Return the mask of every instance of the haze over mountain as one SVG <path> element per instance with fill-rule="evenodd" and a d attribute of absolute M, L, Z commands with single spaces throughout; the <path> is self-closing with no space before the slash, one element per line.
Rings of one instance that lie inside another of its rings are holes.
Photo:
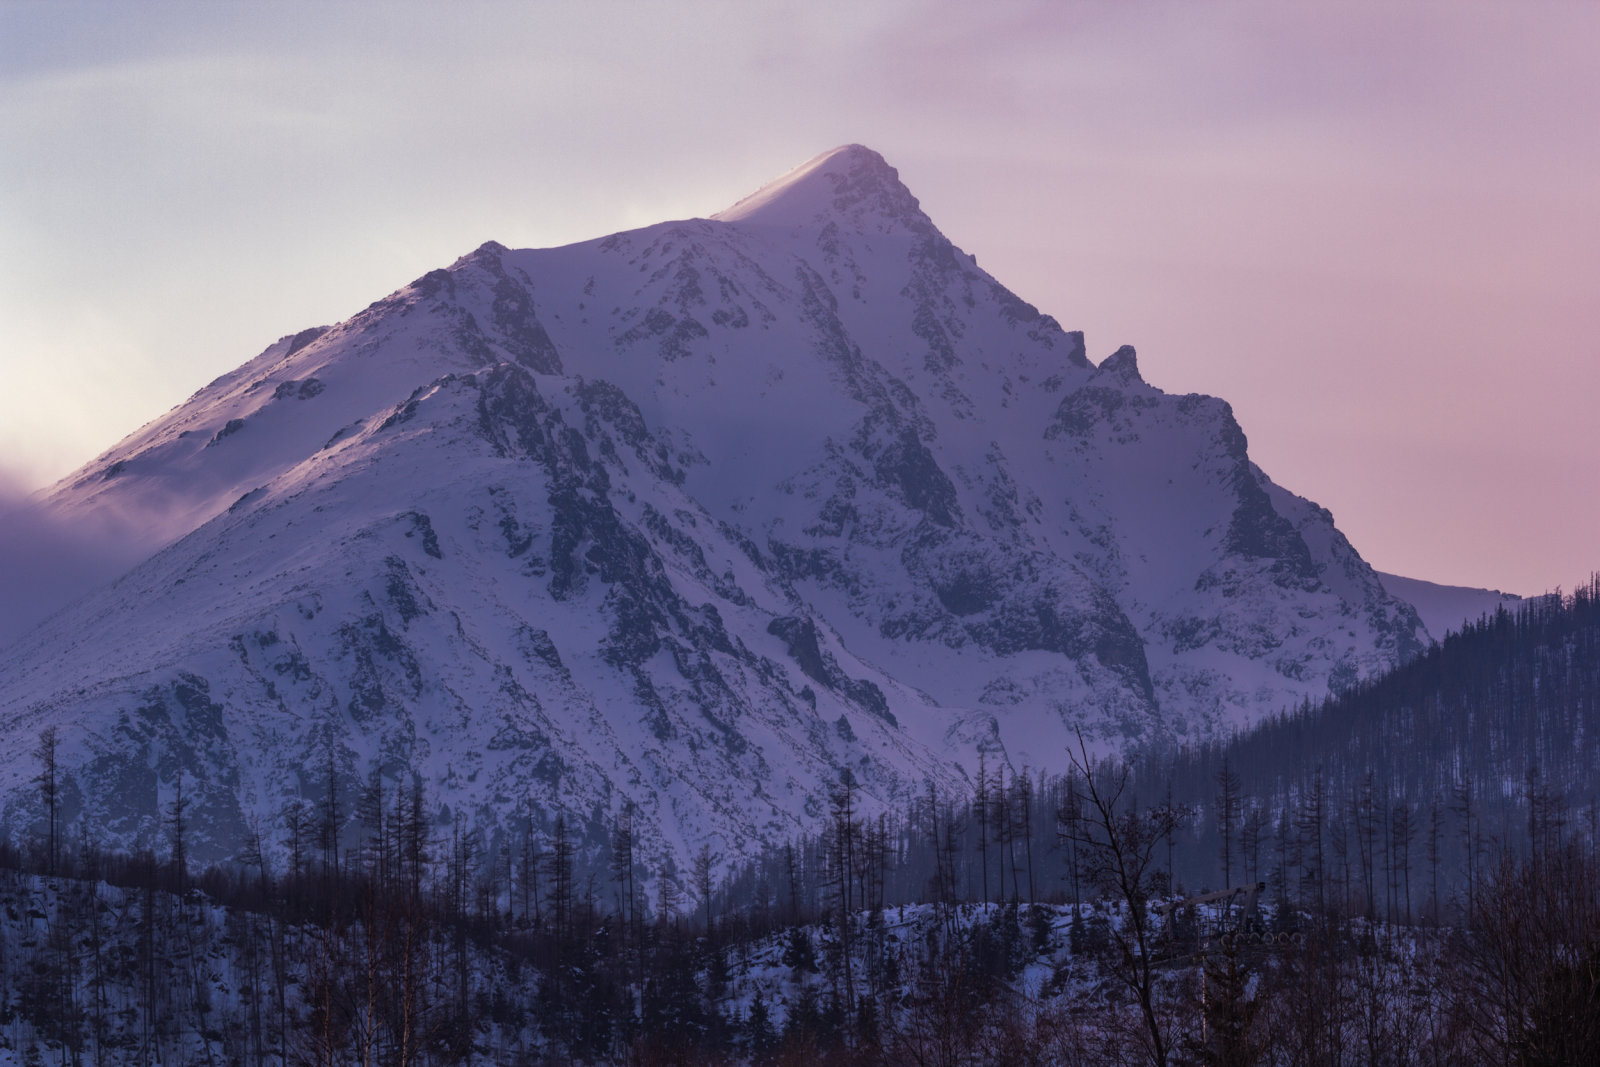
<path fill-rule="evenodd" d="M 643 856 L 654 871 L 706 843 L 725 860 L 805 830 L 845 769 L 869 808 L 966 781 L 980 753 L 1015 767 L 1053 765 L 1077 729 L 1102 749 L 1203 739 L 1401 663 L 1430 640 L 1416 609 L 1392 595 L 1320 507 L 1275 484 L 1250 460 L 1244 434 L 1221 399 L 1168 395 L 1142 380 L 1132 347 L 1091 363 L 1083 339 L 1015 296 L 942 235 L 881 156 L 850 145 L 818 157 L 713 218 L 670 222 L 558 249 L 510 250 L 491 242 L 333 326 L 290 334 L 52 488 L 41 508 L 61 522 L 120 522 L 158 535 L 165 547 L 0 651 L 0 788 L 13 829 L 35 819 L 33 740 L 46 725 L 59 726 L 67 819 L 116 844 L 159 843 L 163 813 L 182 784 L 200 860 L 233 856 L 254 821 L 275 841 L 286 805 L 323 798 L 332 768 L 347 819 L 364 784 L 425 782 L 436 819 L 506 832 L 529 812 L 540 827 L 558 812 L 595 835 L 627 803 L 638 807 Z"/>

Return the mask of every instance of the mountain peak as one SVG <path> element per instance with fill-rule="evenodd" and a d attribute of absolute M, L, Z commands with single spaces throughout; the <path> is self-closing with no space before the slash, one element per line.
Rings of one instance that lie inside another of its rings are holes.
<path fill-rule="evenodd" d="M 1143 381 L 1138 368 L 1136 349 L 1130 345 L 1123 345 L 1115 352 L 1104 359 L 1098 368 L 1099 371 L 1113 375 L 1125 382 Z"/>
<path fill-rule="evenodd" d="M 916 231 L 931 227 L 916 198 L 900 180 L 898 173 L 879 153 L 859 144 L 847 144 L 821 154 L 771 182 L 713 217 L 716 221 L 795 227 L 842 218 L 860 221 L 870 218 L 880 225 L 894 222 Z"/>
<path fill-rule="evenodd" d="M 1099 751 L 1206 739 L 1399 662 L 1426 636 L 1413 611 L 1387 595 L 1323 511 L 1265 479 L 1226 403 L 1139 385 L 1134 349 L 1122 348 L 1089 374 L 1083 341 L 979 271 L 940 234 L 881 155 L 853 144 L 812 159 L 713 221 L 672 222 L 561 248 L 508 250 L 492 241 L 327 330 L 284 339 L 66 480 L 41 504 L 65 519 L 156 527 L 168 546 L 0 650 L 0 824 L 26 828 L 39 812 L 30 755 L 41 714 L 71 733 L 61 766 L 78 801 L 66 814 L 118 848 L 160 834 L 165 801 L 185 778 L 191 856 L 235 857 L 255 819 L 281 842 L 285 801 L 425 780 L 433 818 L 459 812 L 494 843 L 523 833 L 523 798 L 536 809 L 541 847 L 557 814 L 585 841 L 601 842 L 611 815 L 634 807 L 644 868 L 663 878 L 703 844 L 732 864 L 814 828 L 843 767 L 860 777 L 863 815 L 923 788 L 959 789 L 978 750 L 1010 765 L 1083 736 Z"/>

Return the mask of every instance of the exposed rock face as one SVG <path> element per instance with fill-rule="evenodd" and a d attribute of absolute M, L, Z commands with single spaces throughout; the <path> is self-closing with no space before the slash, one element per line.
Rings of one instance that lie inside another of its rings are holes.
<path fill-rule="evenodd" d="M 880 156 L 854 145 L 823 156 L 714 219 L 672 222 L 561 249 L 512 251 L 491 242 L 335 326 L 288 336 L 59 485 L 50 504 L 66 515 L 113 508 L 166 524 L 169 546 L 0 656 L 0 784 L 14 832 L 34 818 L 32 739 L 47 722 L 61 725 L 68 818 L 123 844 L 160 841 L 162 812 L 182 782 L 199 858 L 233 855 L 252 819 L 270 831 L 288 806 L 324 797 L 331 769 L 355 838 L 354 799 L 367 784 L 424 781 L 442 823 L 461 817 L 496 836 L 562 812 L 588 834 L 632 801 L 651 867 L 707 841 L 725 859 L 807 829 L 843 769 L 852 771 L 868 807 L 963 779 L 978 747 L 1017 766 L 1051 764 L 1077 728 L 1099 746 L 1200 739 L 1397 663 L 1427 639 L 1413 610 L 1389 596 L 1322 509 L 1275 486 L 1252 462 L 1227 404 L 1204 396 L 1168 396 L 1142 380 L 1131 347 L 1091 365 L 1082 338 L 1012 295 L 942 236 Z"/>

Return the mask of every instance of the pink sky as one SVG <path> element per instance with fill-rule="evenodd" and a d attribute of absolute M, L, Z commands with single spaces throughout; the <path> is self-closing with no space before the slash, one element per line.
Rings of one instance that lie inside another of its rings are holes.
<path fill-rule="evenodd" d="M 1019 294 L 1087 336 L 1094 358 L 1132 342 L 1147 379 L 1166 390 L 1211 392 L 1232 402 L 1258 463 L 1282 484 L 1327 506 L 1361 552 L 1379 568 L 1431 580 L 1532 592 L 1577 582 L 1600 564 L 1593 397 L 1600 396 L 1600 63 L 1600 4 L 1358 4 L 1291 4 L 457 4 L 0 4 L 0 463 L 27 485 L 62 475 L 286 332 L 347 317 L 375 298 L 491 238 L 513 245 L 556 245 L 670 217 L 711 214 L 817 151 L 855 140 L 882 151 L 946 233 Z"/>

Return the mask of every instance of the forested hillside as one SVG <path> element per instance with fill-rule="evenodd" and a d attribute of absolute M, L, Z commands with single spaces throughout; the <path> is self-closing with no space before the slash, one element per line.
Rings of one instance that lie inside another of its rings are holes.
<path fill-rule="evenodd" d="M 1023 773 L 981 764 L 971 792 L 950 796 L 933 787 L 905 813 L 862 818 L 848 775 L 835 786 L 821 831 L 720 876 L 720 859 L 704 847 L 686 872 L 647 871 L 635 853 L 631 811 L 615 822 L 604 845 L 555 829 L 497 848 L 466 824 L 430 821 L 423 787 L 363 793 L 346 813 L 333 790 L 276 850 L 257 836 L 234 864 L 191 871 L 183 795 L 168 806 L 161 846 L 131 856 L 102 854 L 90 838 L 59 833 L 53 735 L 47 730 L 35 753 L 41 820 L 26 830 L 27 848 L 0 852 L 0 1046 L 23 1062 L 100 1063 L 1229 1063 L 1580 1063 L 1600 1056 L 1600 874 L 1596 862 L 1593 722 L 1600 647 L 1600 582 L 1541 599 L 1486 619 L 1385 678 L 1277 719 L 1225 745 L 1116 763 L 1063 751 L 1061 766 Z M 332 832 L 349 822 L 361 828 L 358 840 Z"/>
<path fill-rule="evenodd" d="M 1218 852 L 1225 836 L 1234 835 L 1233 855 L 1255 857 L 1289 812 L 1295 826 L 1323 828 L 1325 876 L 1347 894 L 1346 856 L 1372 856 L 1390 878 L 1413 877 L 1412 887 L 1376 905 L 1409 913 L 1435 896 L 1443 907 L 1503 851 L 1522 856 L 1574 832 L 1593 842 L 1600 828 L 1600 628 L 1600 580 L 1592 578 L 1569 596 L 1557 592 L 1487 616 L 1396 670 L 1325 701 L 1274 717 L 1231 741 L 1181 753 L 1172 761 L 1156 755 L 1142 761 L 1146 780 L 1170 778 L 1176 797 L 1207 815 L 1201 822 Z M 1426 862 L 1427 884 L 1419 888 L 1415 877 Z M 1233 810 L 1223 811 L 1222 793 L 1232 796 Z"/>

